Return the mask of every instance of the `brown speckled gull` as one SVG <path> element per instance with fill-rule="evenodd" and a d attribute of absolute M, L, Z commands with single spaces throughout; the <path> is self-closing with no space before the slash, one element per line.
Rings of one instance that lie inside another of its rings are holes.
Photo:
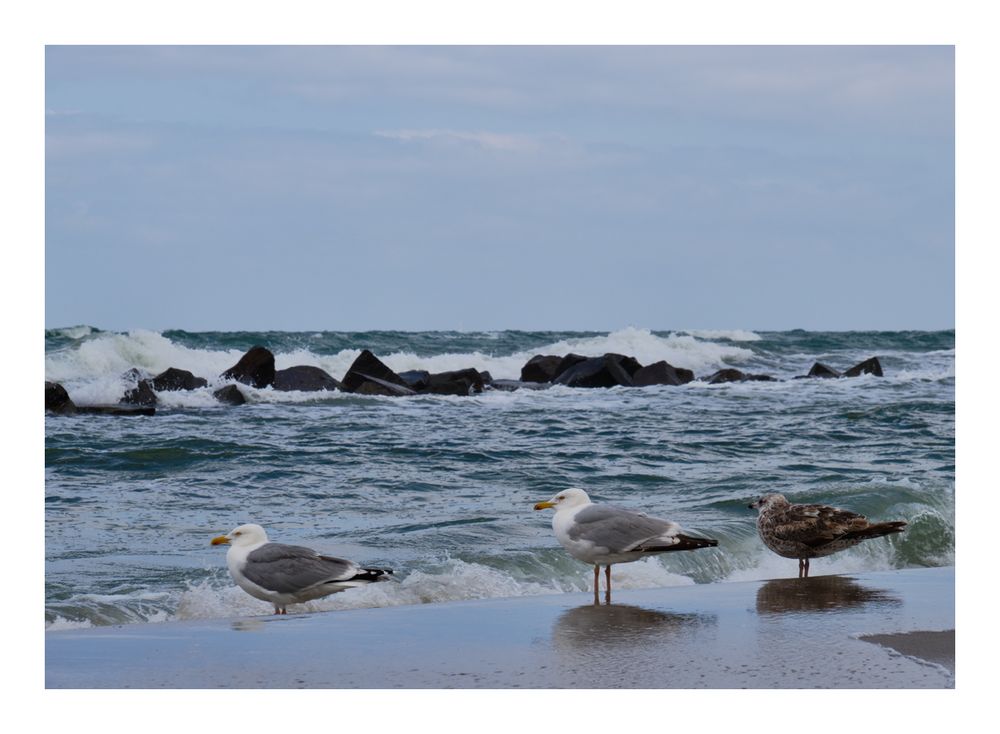
<path fill-rule="evenodd" d="M 780 556 L 799 559 L 799 577 L 808 577 L 809 559 L 826 556 L 856 545 L 865 540 L 903 531 L 907 523 L 903 521 L 872 523 L 864 516 L 853 512 L 829 506 L 816 504 L 790 504 L 782 494 L 771 493 L 764 495 L 748 506 L 752 509 L 758 509 L 757 528 L 762 541 L 772 551 Z"/>

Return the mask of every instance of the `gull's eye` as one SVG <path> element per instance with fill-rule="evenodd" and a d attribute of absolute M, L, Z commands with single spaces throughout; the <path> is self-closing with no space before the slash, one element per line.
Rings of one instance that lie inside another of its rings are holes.
<path fill-rule="evenodd" d="M 565 496 L 563 495 L 561 495 L 557 497 L 557 500 L 564 500 L 565 498 Z"/>
<path fill-rule="evenodd" d="M 237 536 L 242 535 L 242 532 L 236 532 L 235 531 L 234 536 Z"/>

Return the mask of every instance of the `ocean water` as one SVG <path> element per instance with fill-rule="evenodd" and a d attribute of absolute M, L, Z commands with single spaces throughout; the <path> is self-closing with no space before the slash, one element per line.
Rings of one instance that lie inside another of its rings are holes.
<path fill-rule="evenodd" d="M 83 326 L 46 331 L 46 379 L 62 383 L 77 404 L 114 404 L 129 385 L 123 374 L 135 366 L 152 374 L 177 366 L 210 380 L 208 389 L 162 393 L 155 417 L 46 416 L 46 629 L 269 614 L 272 608 L 235 587 L 225 567 L 225 549 L 208 545 L 211 538 L 247 521 L 264 525 L 272 540 L 299 544 L 395 571 L 394 580 L 336 594 L 292 609 L 331 610 L 588 590 L 591 569 L 565 554 L 551 533 L 551 512 L 533 512 L 533 504 L 568 486 L 581 486 L 594 498 L 665 517 L 720 540 L 718 548 L 664 555 L 613 567 L 615 588 L 641 588 L 795 576 L 797 563 L 768 553 L 757 537 L 749 500 L 766 492 L 783 492 L 793 501 L 834 503 L 878 519 L 905 519 L 908 531 L 812 562 L 812 575 L 954 564 L 955 332 L 655 331 L 631 327 L 607 332 L 112 332 Z M 678 387 L 488 391 L 476 396 L 384 397 L 242 389 L 250 401 L 239 408 L 217 404 L 211 392 L 225 383 L 217 377 L 257 343 L 274 352 L 277 368 L 314 364 L 340 379 L 362 348 L 369 348 L 394 370 L 478 368 L 497 378 L 518 379 L 521 367 L 533 354 L 628 354 L 647 364 L 663 359 L 703 377 L 725 366 L 780 377 L 779 381 L 713 385 L 697 381 Z M 841 371 L 873 355 L 881 360 L 885 377 L 794 380 L 818 360 Z"/>

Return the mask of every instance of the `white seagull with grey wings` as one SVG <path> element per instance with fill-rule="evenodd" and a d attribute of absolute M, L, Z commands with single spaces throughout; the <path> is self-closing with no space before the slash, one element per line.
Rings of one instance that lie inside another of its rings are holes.
<path fill-rule="evenodd" d="M 606 583 L 606 600 L 610 601 L 612 564 L 636 561 L 645 556 L 667 552 L 717 546 L 717 540 L 692 536 L 684 533 L 680 525 L 673 521 L 657 518 L 611 505 L 594 504 L 585 491 L 578 488 L 570 488 L 556 494 L 551 500 L 536 503 L 534 510 L 555 508 L 552 525 L 557 540 L 575 558 L 594 566 L 594 592 L 596 601 L 598 595 L 600 565 L 605 565 Z"/>
<path fill-rule="evenodd" d="M 276 614 L 286 614 L 286 605 L 309 601 L 351 588 L 386 579 L 392 570 L 363 568 L 352 561 L 320 554 L 306 547 L 269 542 L 266 532 L 260 525 L 246 524 L 210 541 L 212 545 L 228 544 L 227 563 L 231 575 L 237 585 L 253 597 L 273 603 Z"/>

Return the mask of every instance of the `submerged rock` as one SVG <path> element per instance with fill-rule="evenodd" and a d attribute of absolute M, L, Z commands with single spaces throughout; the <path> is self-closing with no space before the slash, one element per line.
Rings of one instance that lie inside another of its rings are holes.
<path fill-rule="evenodd" d="M 356 373 L 364 379 L 354 391 L 355 394 L 368 395 L 377 395 L 393 397 L 405 396 L 418 394 L 412 389 L 372 376 L 366 375 L 363 373 Z"/>
<path fill-rule="evenodd" d="M 86 414 L 122 416 L 153 416 L 156 411 L 153 406 L 107 405 L 75 405 L 64 388 L 58 383 L 46 381 L 46 411 L 61 415 Z"/>
<path fill-rule="evenodd" d="M 846 377 L 854 377 L 863 374 L 871 374 L 878 377 L 884 377 L 881 365 L 877 357 L 872 357 L 852 367 L 842 374 Z"/>
<path fill-rule="evenodd" d="M 534 390 L 543 390 L 551 388 L 551 383 L 527 382 L 518 380 L 504 379 L 494 379 L 489 385 L 490 388 L 497 390 L 510 392 L 521 389 Z"/>
<path fill-rule="evenodd" d="M 638 387 L 657 385 L 671 385 L 676 386 L 688 383 L 694 379 L 693 371 L 683 368 L 677 368 L 663 360 L 640 368 L 632 376 L 633 384 Z"/>
<path fill-rule="evenodd" d="M 171 367 L 152 378 L 149 382 L 152 388 L 157 391 L 168 391 L 191 390 L 207 386 L 208 383 L 206 379 L 194 376 L 190 371 Z"/>
<path fill-rule="evenodd" d="M 728 368 L 717 371 L 703 380 L 710 384 L 718 384 L 730 382 L 757 381 L 775 381 L 776 378 L 768 375 L 758 374 L 748 374 L 734 368 Z"/>
<path fill-rule="evenodd" d="M 466 395 L 483 392 L 484 383 L 481 374 L 476 369 L 468 368 L 468 369 L 438 373 L 429 375 L 427 385 L 422 392 L 433 394 Z"/>
<path fill-rule="evenodd" d="M 806 377 L 831 378 L 841 377 L 840 373 L 823 363 L 815 362 Z"/>
<path fill-rule="evenodd" d="M 276 371 L 273 384 L 274 389 L 280 391 L 301 391 L 305 392 L 318 391 L 333 391 L 341 389 L 341 383 L 324 370 L 318 367 L 303 365 Z"/>
<path fill-rule="evenodd" d="M 236 385 L 230 384 L 213 392 L 213 396 L 218 400 L 223 403 L 231 405 L 242 405 L 246 403 L 246 398 Z"/>
<path fill-rule="evenodd" d="M 82 414 L 108 415 L 129 417 L 134 416 L 154 416 L 157 410 L 152 406 L 105 405 L 99 406 L 77 406 L 77 413 Z"/>
<path fill-rule="evenodd" d="M 58 383 L 47 381 L 45 383 L 45 411 L 59 414 L 72 414 L 76 412 L 76 407 L 63 386 Z"/>

